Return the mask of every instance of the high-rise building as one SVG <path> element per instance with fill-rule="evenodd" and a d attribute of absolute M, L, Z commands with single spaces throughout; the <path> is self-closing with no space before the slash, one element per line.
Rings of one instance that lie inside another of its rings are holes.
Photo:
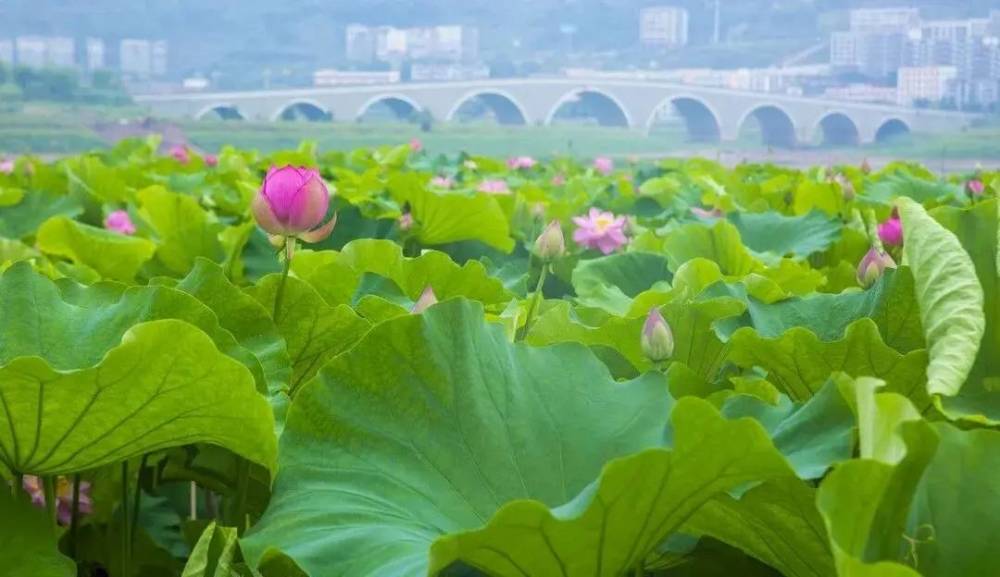
<path fill-rule="evenodd" d="M 8 39 L 0 39 L 0 63 L 10 65 L 14 63 L 14 42 Z"/>
<path fill-rule="evenodd" d="M 918 25 L 920 21 L 919 9 L 913 8 L 882 8 L 880 9 L 858 9 L 850 11 L 850 31 L 859 34 L 881 34 L 906 33 Z"/>
<path fill-rule="evenodd" d="M 98 38 L 86 38 L 85 43 L 84 65 L 87 71 L 92 71 L 107 68 L 105 48 L 105 42 Z"/>
<path fill-rule="evenodd" d="M 457 25 L 418 27 L 403 29 L 387 26 L 372 28 L 356 24 L 347 27 L 345 36 L 348 60 L 361 63 L 369 63 L 374 60 L 397 64 L 407 59 L 419 61 L 426 60 L 449 62 L 470 62 L 478 59 L 479 49 L 479 33 L 477 28 Z"/>
<path fill-rule="evenodd" d="M 911 106 L 922 101 L 932 103 L 937 103 L 954 96 L 955 84 L 958 78 L 958 70 L 952 66 L 929 66 L 925 67 L 899 67 L 897 78 L 897 103 L 904 106 Z"/>
<path fill-rule="evenodd" d="M 119 67 L 123 76 L 133 80 L 147 80 L 164 76 L 167 72 L 168 42 L 163 40 L 153 41 L 146 39 L 124 39 L 120 41 L 119 52 Z"/>
<path fill-rule="evenodd" d="M 66 68 L 73 68 L 76 62 L 75 53 L 75 43 L 72 38 L 62 37 L 20 36 L 15 39 L 14 46 L 15 60 L 19 65 L 37 68 L 47 67 Z"/>
<path fill-rule="evenodd" d="M 670 6 L 655 6 L 642 9 L 639 16 L 639 39 L 641 44 L 646 47 L 665 48 L 684 46 L 688 43 L 688 36 L 689 18 L 688 11 L 682 8 Z"/>
<path fill-rule="evenodd" d="M 347 60 L 351 62 L 368 64 L 374 61 L 375 57 L 376 42 L 375 31 L 367 26 L 356 24 L 350 24 L 345 31 L 345 55 Z"/>

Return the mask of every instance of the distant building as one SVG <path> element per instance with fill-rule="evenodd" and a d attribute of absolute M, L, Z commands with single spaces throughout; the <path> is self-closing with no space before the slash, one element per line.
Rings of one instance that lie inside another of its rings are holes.
<path fill-rule="evenodd" d="M 49 67 L 66 68 L 71 68 L 75 66 L 75 41 L 71 38 L 63 37 L 20 36 L 15 39 L 14 44 L 15 60 L 18 65 L 37 68 Z"/>
<path fill-rule="evenodd" d="M 454 81 L 486 79 L 490 77 L 490 67 L 482 64 L 477 65 L 473 64 L 466 65 L 454 63 L 443 64 L 429 63 L 414 63 L 410 70 L 410 80 L 423 82 L 434 81 Z"/>
<path fill-rule="evenodd" d="M 375 53 L 376 59 L 382 62 L 398 63 L 405 59 L 408 55 L 408 36 L 406 30 L 386 26 L 375 29 Z"/>
<path fill-rule="evenodd" d="M 954 95 L 955 82 L 958 78 L 958 70 L 952 66 L 929 66 L 927 67 L 903 67 L 898 70 L 897 85 L 897 104 L 905 106 L 911 106 L 919 102 L 938 103 Z"/>
<path fill-rule="evenodd" d="M 87 38 L 85 41 L 85 51 L 83 63 L 86 70 L 91 71 L 103 69 L 107 67 L 105 47 L 104 41 L 98 38 Z"/>
<path fill-rule="evenodd" d="M 847 86 L 829 87 L 824 91 L 823 96 L 829 99 L 856 102 L 883 103 L 896 104 L 898 99 L 897 87 L 878 86 L 869 84 L 852 84 Z"/>
<path fill-rule="evenodd" d="M 400 81 L 400 71 L 347 71 L 332 69 L 320 69 L 313 72 L 313 84 L 318 87 L 385 84 L 396 83 Z"/>
<path fill-rule="evenodd" d="M 881 34 L 906 33 L 918 25 L 920 21 L 919 9 L 913 8 L 881 8 L 879 9 L 856 9 L 850 11 L 850 31 L 857 34 Z"/>
<path fill-rule="evenodd" d="M 375 54 L 376 40 L 375 31 L 370 27 L 357 24 L 350 24 L 345 31 L 345 54 L 348 61 L 358 63 L 372 63 L 375 58 Z"/>
<path fill-rule="evenodd" d="M 641 46 L 656 48 L 667 48 L 685 46 L 688 42 L 689 15 L 686 9 L 670 6 L 657 6 L 641 9 L 639 17 L 639 38 Z"/>
<path fill-rule="evenodd" d="M 151 41 L 147 39 L 122 39 L 119 46 L 119 66 L 123 76 L 132 80 L 147 80 L 164 76 L 167 72 L 168 45 L 166 41 Z"/>
<path fill-rule="evenodd" d="M 830 57 L 831 65 L 842 70 L 853 70 L 872 78 L 884 78 L 889 76 L 905 63 L 911 31 L 920 25 L 919 11 L 914 8 L 886 8 L 884 9 L 859 9 L 850 11 L 850 27 L 848 31 L 840 31 L 832 34 L 830 44 L 831 48 Z"/>
<path fill-rule="evenodd" d="M 9 65 L 14 64 L 14 42 L 7 39 L 0 39 L 0 62 Z"/>
<path fill-rule="evenodd" d="M 345 47 L 348 61 L 359 63 L 371 63 L 376 61 L 399 65 L 403 60 L 454 62 L 472 62 L 479 57 L 479 33 L 477 28 L 457 25 L 408 28 L 404 29 L 387 26 L 373 28 L 357 24 L 350 24 L 345 31 Z"/>

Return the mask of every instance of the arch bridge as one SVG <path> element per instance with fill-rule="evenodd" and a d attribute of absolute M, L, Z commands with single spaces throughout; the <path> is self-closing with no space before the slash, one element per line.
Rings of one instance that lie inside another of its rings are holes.
<path fill-rule="evenodd" d="M 134 99 L 156 115 L 169 118 L 219 118 L 229 120 L 292 120 L 355 122 L 377 117 L 388 119 L 411 119 L 426 112 L 439 121 L 459 121 L 470 115 L 486 115 L 502 125 L 549 125 L 571 116 L 586 117 L 597 124 L 649 132 L 668 111 L 683 124 L 689 140 L 708 143 L 735 141 L 749 124 L 757 126 L 763 144 L 780 148 L 818 142 L 841 146 L 859 145 L 886 140 L 909 132 L 936 133 L 956 131 L 972 123 L 976 117 L 970 114 L 726 89 L 654 81 L 568 78 L 525 78 L 433 83 L 410 83 L 240 92 L 142 95 Z"/>

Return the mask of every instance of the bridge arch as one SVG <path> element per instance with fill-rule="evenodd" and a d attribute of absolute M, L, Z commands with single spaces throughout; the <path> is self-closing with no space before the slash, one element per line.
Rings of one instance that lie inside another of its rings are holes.
<path fill-rule="evenodd" d="M 414 115 L 423 110 L 422 106 L 409 96 L 399 93 L 385 93 L 383 94 L 378 94 L 370 98 L 361 106 L 356 114 L 355 119 L 360 122 L 371 110 L 375 106 L 382 105 L 386 106 L 397 120 L 403 121 L 413 117 Z"/>
<path fill-rule="evenodd" d="M 310 99 L 295 99 L 280 106 L 272 115 L 271 121 L 304 119 L 311 122 L 328 120 L 332 119 L 332 113 L 317 101 Z"/>
<path fill-rule="evenodd" d="M 551 125 L 563 107 L 570 104 L 578 105 L 583 111 L 587 112 L 602 126 L 630 127 L 634 125 L 630 112 L 616 96 L 604 90 L 595 88 L 579 88 L 570 91 L 560 97 L 552 107 L 546 117 L 544 124 Z"/>
<path fill-rule="evenodd" d="M 704 142 L 717 143 L 721 141 L 721 128 L 720 117 L 712 105 L 703 99 L 692 95 L 682 94 L 669 97 L 660 102 L 654 109 L 646 123 L 646 132 L 650 133 L 661 111 L 667 107 L 672 107 L 684 122 L 688 137 L 691 142 Z"/>
<path fill-rule="evenodd" d="M 751 117 L 755 119 L 760 127 L 762 142 L 765 146 L 783 148 L 794 148 L 797 142 L 797 130 L 792 115 L 779 105 L 775 104 L 764 104 L 753 107 L 742 116 L 737 125 L 741 132 L 745 127 L 746 123 Z"/>
<path fill-rule="evenodd" d="M 903 120 L 897 117 L 889 117 L 880 122 L 875 132 L 875 143 L 882 143 L 907 136 L 912 132 L 909 124 Z"/>
<path fill-rule="evenodd" d="M 813 143 L 819 140 L 824 146 L 856 146 L 860 144 L 860 131 L 856 122 L 845 112 L 837 110 L 825 113 L 817 122 L 811 133 Z"/>
<path fill-rule="evenodd" d="M 202 120 L 214 115 L 219 119 L 224 120 L 245 120 L 244 116 L 237 106 L 230 103 L 214 103 L 203 108 L 194 115 L 195 120 Z"/>
<path fill-rule="evenodd" d="M 460 110 L 467 104 L 478 101 L 492 112 L 498 124 L 503 125 L 525 125 L 529 122 L 525 107 L 513 96 L 506 91 L 495 89 L 484 89 L 467 92 L 461 96 L 450 110 L 445 120 L 450 122 L 455 120 Z"/>

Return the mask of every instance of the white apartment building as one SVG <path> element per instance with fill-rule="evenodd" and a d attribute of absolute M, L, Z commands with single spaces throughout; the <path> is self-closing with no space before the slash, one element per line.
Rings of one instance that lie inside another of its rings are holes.
<path fill-rule="evenodd" d="M 75 43 L 72 38 L 62 37 L 20 36 L 15 39 L 14 44 L 15 59 L 18 65 L 39 68 L 47 67 L 70 68 L 75 66 Z"/>
<path fill-rule="evenodd" d="M 850 31 L 861 34 L 870 33 L 875 34 L 906 33 L 920 24 L 919 10 L 915 8 L 882 8 L 880 9 L 856 9 L 850 11 Z"/>
<path fill-rule="evenodd" d="M 373 28 L 358 24 L 351 24 L 345 30 L 346 53 L 347 59 L 352 62 L 367 63 L 378 61 L 397 64 L 405 60 L 433 60 L 450 62 L 471 61 L 479 57 L 479 33 L 477 28 L 458 25 L 408 28 L 404 29 L 387 26 Z"/>
<path fill-rule="evenodd" d="M 953 66 L 929 66 L 925 67 L 903 67 L 898 70 L 897 91 L 897 104 L 904 106 L 911 106 L 918 101 L 939 102 L 953 95 L 954 85 L 958 78 L 958 70 Z"/>
<path fill-rule="evenodd" d="M 670 6 L 657 6 L 641 9 L 639 17 L 639 38 L 641 45 L 648 47 L 665 48 L 684 46 L 688 43 L 689 15 L 686 9 Z"/>
<path fill-rule="evenodd" d="M 134 80 L 147 80 L 152 78 L 165 76 L 167 69 L 168 45 L 166 41 L 152 41 L 145 39 L 122 39 L 119 46 L 119 66 L 123 75 Z"/>
<path fill-rule="evenodd" d="M 400 71 L 348 71 L 333 69 L 318 69 L 313 74 L 313 84 L 318 87 L 385 84 L 396 83 L 400 81 Z"/>

